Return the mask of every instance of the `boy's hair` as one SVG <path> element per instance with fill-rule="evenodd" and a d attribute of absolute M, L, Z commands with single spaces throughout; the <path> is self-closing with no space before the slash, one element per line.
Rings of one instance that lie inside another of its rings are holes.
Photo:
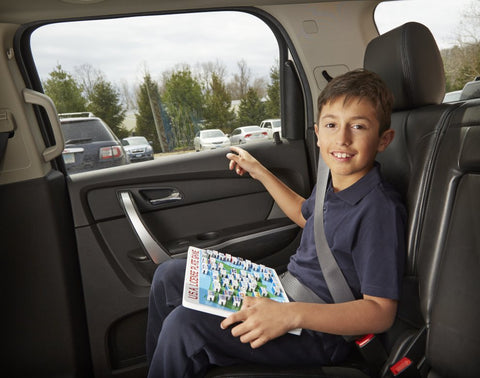
<path fill-rule="evenodd" d="M 390 128 L 391 120 L 391 114 L 394 100 L 393 95 L 380 76 L 373 72 L 362 69 L 357 69 L 336 77 L 329 82 L 318 97 L 318 108 L 319 116 L 324 105 L 345 95 L 345 103 L 356 98 L 369 100 L 376 110 L 378 123 L 380 136 L 386 130 Z"/>

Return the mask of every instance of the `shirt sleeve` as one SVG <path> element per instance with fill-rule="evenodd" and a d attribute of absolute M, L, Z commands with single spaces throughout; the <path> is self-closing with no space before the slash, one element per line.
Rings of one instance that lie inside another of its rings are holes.
<path fill-rule="evenodd" d="M 308 198 L 303 202 L 301 209 L 302 215 L 306 221 L 309 217 L 313 215 L 315 205 L 316 187 L 317 186 L 315 186 L 312 191 L 312 192 Z"/>

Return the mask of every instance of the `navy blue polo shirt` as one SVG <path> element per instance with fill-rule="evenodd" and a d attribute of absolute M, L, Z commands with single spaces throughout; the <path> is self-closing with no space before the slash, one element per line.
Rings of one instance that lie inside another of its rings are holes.
<path fill-rule="evenodd" d="M 372 170 L 353 185 L 335 194 L 331 185 L 328 186 L 324 202 L 324 227 L 327 241 L 355 297 L 360 300 L 363 294 L 399 300 L 405 257 L 406 246 L 405 233 L 406 211 L 399 194 L 389 185 L 382 180 L 378 163 Z M 333 302 L 319 265 L 314 238 L 314 225 L 315 187 L 312 194 L 302 205 L 302 213 L 306 221 L 300 245 L 296 253 L 291 258 L 288 268 L 293 275 L 328 303 Z"/>

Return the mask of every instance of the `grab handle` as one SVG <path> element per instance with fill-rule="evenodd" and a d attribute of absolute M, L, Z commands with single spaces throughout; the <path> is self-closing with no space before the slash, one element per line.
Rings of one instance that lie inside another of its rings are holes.
<path fill-rule="evenodd" d="M 42 153 L 43 159 L 48 162 L 61 155 L 61 154 L 64 149 L 64 140 L 60 125 L 60 121 L 54 104 L 51 98 L 42 93 L 27 88 L 22 91 L 26 103 L 42 106 L 46 112 L 52 127 L 55 144 L 45 149 Z"/>

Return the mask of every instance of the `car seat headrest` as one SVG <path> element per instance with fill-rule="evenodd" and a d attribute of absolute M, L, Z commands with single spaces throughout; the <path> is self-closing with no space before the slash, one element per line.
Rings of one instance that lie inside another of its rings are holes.
<path fill-rule="evenodd" d="M 393 92 L 395 98 L 393 110 L 405 110 L 432 104 L 440 104 L 445 96 L 445 78 L 443 62 L 437 45 L 429 29 L 422 24 L 411 22 L 394 29 L 370 41 L 367 47 L 364 58 L 364 68 L 379 74 Z"/>

